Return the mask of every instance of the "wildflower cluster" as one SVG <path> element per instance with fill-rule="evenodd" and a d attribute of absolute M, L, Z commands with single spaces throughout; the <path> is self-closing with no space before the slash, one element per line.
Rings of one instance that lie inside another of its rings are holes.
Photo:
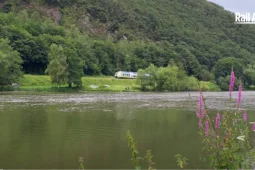
<path fill-rule="evenodd" d="M 198 109 L 196 113 L 198 118 L 198 122 L 200 133 L 204 138 L 203 142 L 204 146 L 204 150 L 208 156 L 208 160 L 211 168 L 224 169 L 234 169 L 253 168 L 253 162 L 255 162 L 255 151 L 251 149 L 251 142 L 249 138 L 249 127 L 247 114 L 245 110 L 241 110 L 242 92 L 242 85 L 240 81 L 238 96 L 237 99 L 237 104 L 228 110 L 221 113 L 219 112 L 217 113 L 215 118 L 213 118 L 209 115 L 204 102 L 202 93 L 200 91 Z M 230 101 L 230 107 L 232 104 L 232 93 L 234 89 L 235 77 L 234 71 L 232 68 L 230 79 L 229 91 Z M 252 130 L 255 130 L 255 124 L 254 124 Z"/>

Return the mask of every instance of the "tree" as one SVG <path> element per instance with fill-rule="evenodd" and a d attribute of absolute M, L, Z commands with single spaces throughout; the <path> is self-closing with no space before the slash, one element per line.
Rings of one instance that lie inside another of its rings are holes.
<path fill-rule="evenodd" d="M 165 67 L 161 67 L 157 68 L 152 64 L 147 68 L 145 70 L 141 69 L 138 71 L 137 82 L 137 83 L 141 85 L 141 90 L 153 90 L 162 91 L 166 90 L 169 91 L 178 91 L 195 88 L 193 87 L 189 87 L 189 85 L 194 85 L 193 81 L 190 83 L 185 71 L 177 67 L 174 62 L 171 62 L 169 66 Z M 193 78 L 192 81 L 197 80 L 196 78 Z"/>
<path fill-rule="evenodd" d="M 214 73 L 215 77 L 219 84 L 219 81 L 218 81 L 220 77 L 224 77 L 223 78 L 229 75 L 229 70 L 233 69 L 231 68 L 233 67 L 235 71 L 235 75 L 238 79 L 239 78 L 243 75 L 243 71 L 244 65 L 242 60 L 240 59 L 235 58 L 231 57 L 226 57 L 228 58 L 223 58 L 219 60 L 218 61 L 215 66 L 214 69 Z"/>
<path fill-rule="evenodd" d="M 137 82 L 137 83 L 141 85 L 141 89 L 144 90 L 154 90 L 156 89 L 157 77 L 157 71 L 159 69 L 152 64 L 147 68 L 145 70 L 141 69 L 138 71 Z"/>
<path fill-rule="evenodd" d="M 244 71 L 244 85 L 246 86 L 255 85 L 255 65 L 249 64 L 245 70 Z"/>
<path fill-rule="evenodd" d="M 158 75 L 157 82 L 157 90 L 161 91 L 163 90 L 174 91 L 178 91 L 182 90 L 186 88 L 186 84 L 185 82 L 187 79 L 187 77 L 184 71 L 180 69 L 176 66 L 172 66 L 168 65 L 170 66 L 164 68 L 162 67 L 159 68 L 157 72 L 157 77 Z"/>
<path fill-rule="evenodd" d="M 65 54 L 69 57 L 67 57 L 68 67 L 68 83 L 69 87 L 72 87 L 72 83 L 73 84 L 79 87 L 82 85 L 82 81 L 81 79 L 84 74 L 83 72 L 83 68 L 84 64 L 85 64 L 83 60 L 81 60 L 77 53 L 75 49 L 70 48 L 66 48 L 65 50 Z"/>
<path fill-rule="evenodd" d="M 45 73 L 50 75 L 51 77 L 52 83 L 60 85 L 62 85 L 68 82 L 68 78 L 69 74 L 68 69 L 67 58 L 62 47 L 63 46 L 57 46 L 56 44 L 52 44 L 50 48 L 49 56 L 50 62 L 46 70 L 45 69 Z"/>
<path fill-rule="evenodd" d="M 9 44 L 9 40 L 0 38 L 0 86 L 10 85 L 10 84 L 18 82 L 19 78 L 22 76 L 21 67 L 22 61 L 20 56 L 18 52 L 13 50 Z"/>

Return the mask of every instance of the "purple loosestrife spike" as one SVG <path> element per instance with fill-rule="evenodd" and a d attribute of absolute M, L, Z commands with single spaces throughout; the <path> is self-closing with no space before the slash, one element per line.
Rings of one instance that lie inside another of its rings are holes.
<path fill-rule="evenodd" d="M 233 70 L 232 69 L 231 76 L 231 82 L 232 90 L 233 90 L 235 82 L 235 75 Z"/>
<path fill-rule="evenodd" d="M 200 92 L 199 103 L 199 110 L 200 116 L 202 114 L 203 102 L 203 101 L 201 93 Z"/>
<path fill-rule="evenodd" d="M 219 127 L 220 121 L 220 114 L 218 113 L 216 117 L 215 128 L 216 129 L 220 128 Z"/>
<path fill-rule="evenodd" d="M 208 120 L 206 120 L 205 125 L 205 135 L 208 136 L 209 134 L 209 124 Z"/>
<path fill-rule="evenodd" d="M 245 111 L 243 115 L 243 119 L 246 123 L 247 121 L 247 113 Z"/>
<path fill-rule="evenodd" d="M 201 119 L 200 118 L 198 125 L 200 130 L 201 128 L 202 130 L 202 123 Z"/>
<path fill-rule="evenodd" d="M 232 70 L 230 78 L 229 92 L 230 98 L 232 96 L 232 92 L 234 88 L 235 80 L 235 75 L 233 69 Z"/>
<path fill-rule="evenodd" d="M 242 98 L 242 85 L 240 83 L 239 88 L 238 99 L 237 104 L 238 102 L 238 106 L 240 106 Z"/>
<path fill-rule="evenodd" d="M 202 111 L 201 115 L 201 119 L 203 119 L 205 116 L 205 111 Z"/>
<path fill-rule="evenodd" d="M 200 117 L 199 110 L 198 112 L 197 110 L 196 115 L 199 119 Z"/>
<path fill-rule="evenodd" d="M 254 132 L 255 130 L 255 122 L 252 129 Z"/>
<path fill-rule="evenodd" d="M 231 98 L 232 94 L 231 85 L 229 85 L 229 95 Z"/>

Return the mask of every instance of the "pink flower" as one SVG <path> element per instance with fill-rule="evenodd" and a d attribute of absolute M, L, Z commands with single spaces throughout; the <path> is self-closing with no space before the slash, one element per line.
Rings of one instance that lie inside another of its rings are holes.
<path fill-rule="evenodd" d="M 233 90 L 235 82 L 235 75 L 233 70 L 232 69 L 231 76 L 231 82 L 232 90 Z"/>
<path fill-rule="evenodd" d="M 199 110 L 198 112 L 197 110 L 196 114 L 199 119 L 200 117 Z"/>
<path fill-rule="evenodd" d="M 215 129 L 218 129 L 219 128 L 220 120 L 220 114 L 218 113 L 216 117 L 215 125 Z"/>
<path fill-rule="evenodd" d="M 242 85 L 240 83 L 239 88 L 238 99 L 237 104 L 238 102 L 238 106 L 240 106 L 242 98 Z"/>
<path fill-rule="evenodd" d="M 203 104 L 202 94 L 200 92 L 199 103 L 199 114 L 201 115 L 202 114 Z"/>
<path fill-rule="evenodd" d="M 201 115 L 200 116 L 201 120 L 202 119 L 205 117 L 205 111 L 202 111 Z"/>
<path fill-rule="evenodd" d="M 245 111 L 243 115 L 243 119 L 246 123 L 247 119 L 247 113 Z"/>
<path fill-rule="evenodd" d="M 255 130 L 255 122 L 252 129 L 254 132 Z"/>
<path fill-rule="evenodd" d="M 202 128 L 202 122 L 200 118 L 198 125 L 201 130 Z"/>
<path fill-rule="evenodd" d="M 209 134 L 209 124 L 208 120 L 206 120 L 205 125 L 205 135 L 208 136 Z"/>
<path fill-rule="evenodd" d="M 232 67 L 232 70 L 230 78 L 229 92 L 230 98 L 232 96 L 232 92 L 234 88 L 235 80 L 235 75 Z"/>
<path fill-rule="evenodd" d="M 196 114 L 199 119 L 203 119 L 205 115 L 205 113 L 203 109 L 203 102 L 202 95 L 200 92 L 199 100 L 198 109 L 196 113 Z"/>

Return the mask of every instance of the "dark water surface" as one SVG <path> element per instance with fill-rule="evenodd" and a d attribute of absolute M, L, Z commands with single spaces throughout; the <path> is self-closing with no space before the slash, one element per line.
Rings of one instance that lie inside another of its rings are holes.
<path fill-rule="evenodd" d="M 201 153 L 201 139 L 197 132 L 198 130 L 195 112 L 197 104 L 198 93 L 110 93 L 97 94 L 95 93 L 81 94 L 44 94 L 40 93 L 34 94 L 0 93 L 0 168 L 18 168 L 55 169 L 59 168 L 64 169 L 78 168 L 78 159 L 80 156 L 84 157 L 85 168 L 90 169 L 121 169 L 134 168 L 131 159 L 131 153 L 127 145 L 126 134 L 129 129 L 137 143 L 137 147 L 141 157 L 145 156 L 146 150 L 152 150 L 156 169 L 177 168 L 174 155 L 179 153 L 189 158 L 189 164 L 188 168 L 205 168 L 205 165 L 200 161 Z M 204 93 L 209 108 L 213 110 L 228 108 L 228 93 Z M 242 107 L 246 109 L 249 114 L 250 121 L 255 120 L 255 92 L 245 92 Z M 237 96 L 236 92 L 233 96 Z M 142 167 L 147 168 L 147 165 Z"/>

